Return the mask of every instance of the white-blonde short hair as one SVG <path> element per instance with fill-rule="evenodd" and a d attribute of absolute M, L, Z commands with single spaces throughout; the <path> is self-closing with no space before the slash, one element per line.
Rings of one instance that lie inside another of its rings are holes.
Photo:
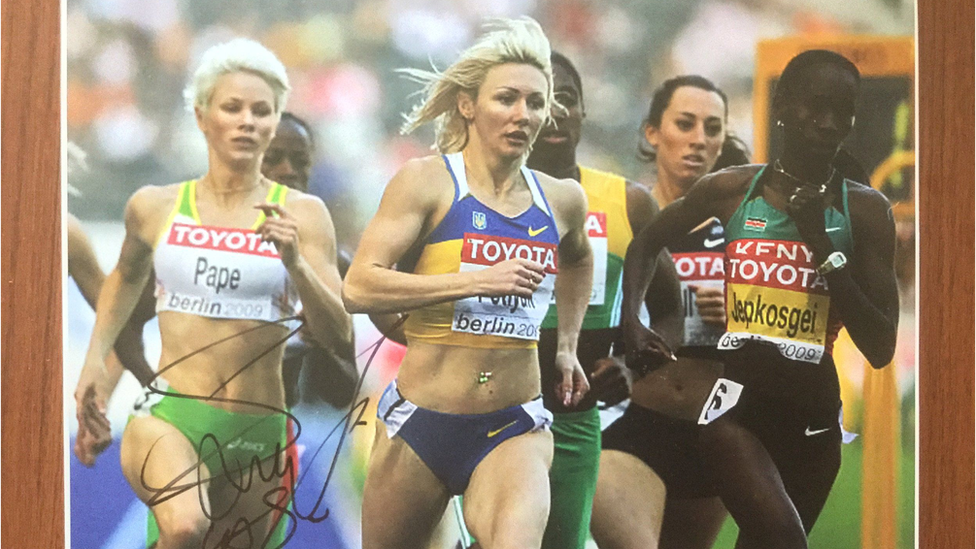
<path fill-rule="evenodd" d="M 264 79 L 273 90 L 275 101 L 274 109 L 277 114 L 283 111 L 290 91 L 289 80 L 284 66 L 274 53 L 258 42 L 250 39 L 238 38 L 210 47 L 203 55 L 199 65 L 183 93 L 187 109 L 192 112 L 196 106 L 204 111 L 208 110 L 217 80 L 222 75 L 237 72 L 250 72 Z"/>
<path fill-rule="evenodd" d="M 547 87 L 544 111 L 548 118 L 550 107 L 553 103 L 553 85 L 550 44 L 540 25 L 530 17 L 524 16 L 517 19 L 492 19 L 485 24 L 486 32 L 450 66 L 442 72 L 406 68 L 398 71 L 422 85 L 423 101 L 404 116 L 405 120 L 400 133 L 408 134 L 423 124 L 434 121 L 435 125 L 435 143 L 433 148 L 444 154 L 456 152 L 464 148 L 468 141 L 467 122 L 458 109 L 457 97 L 460 92 L 466 92 L 475 97 L 490 68 L 507 63 L 527 64 L 539 68 L 546 78 Z"/>

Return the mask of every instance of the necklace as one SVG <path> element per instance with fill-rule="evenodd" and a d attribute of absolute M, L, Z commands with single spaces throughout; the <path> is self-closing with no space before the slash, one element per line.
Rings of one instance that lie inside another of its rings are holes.
<path fill-rule="evenodd" d="M 790 174 L 783 168 L 779 159 L 777 158 L 773 164 L 773 170 L 778 173 L 786 177 L 796 183 L 793 193 L 795 197 L 796 190 L 801 187 L 807 185 L 807 182 Z M 819 192 L 822 195 L 826 194 L 827 186 L 837 173 L 836 169 L 831 165 L 831 171 L 826 180 L 820 185 Z"/>
<path fill-rule="evenodd" d="M 202 178 L 200 181 L 207 190 L 214 196 L 227 196 L 245 193 L 252 193 L 253 191 L 261 186 L 265 179 L 263 175 L 258 177 L 257 181 L 251 186 L 244 188 L 239 188 L 222 191 L 218 191 L 214 186 L 211 179 L 207 178 Z"/>

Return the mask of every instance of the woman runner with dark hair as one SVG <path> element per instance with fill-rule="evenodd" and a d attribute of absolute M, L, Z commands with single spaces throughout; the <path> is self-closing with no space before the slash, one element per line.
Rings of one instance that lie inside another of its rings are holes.
<path fill-rule="evenodd" d="M 684 235 L 669 247 L 680 278 L 685 323 L 675 363 L 664 365 L 634 383 L 630 403 L 624 414 L 605 429 L 591 532 L 602 549 L 656 547 L 684 549 L 711 548 L 727 513 L 713 490 L 704 483 L 697 441 L 697 420 L 708 392 L 722 371 L 715 345 L 725 326 L 722 283 L 724 238 L 721 223 L 712 217 Z M 749 162 L 743 146 L 726 128 L 727 101 L 723 92 L 708 80 L 695 74 L 668 79 L 654 94 L 643 128 L 645 141 L 640 148 L 642 157 L 655 163 L 656 181 L 651 194 L 663 208 L 687 193 L 696 180 L 721 165 L 730 166 Z"/>
<path fill-rule="evenodd" d="M 772 106 L 783 135 L 783 154 L 768 164 L 731 168 L 705 177 L 658 216 L 633 242 L 625 267 L 624 327 L 629 347 L 639 356 L 648 345 L 649 333 L 636 319 L 657 252 L 709 217 L 718 217 L 725 228 L 726 248 L 725 283 L 726 331 L 717 344 L 723 352 L 724 374 L 713 387 L 701 415 L 699 439 L 703 470 L 740 528 L 737 548 L 803 548 L 831 489 L 840 465 L 840 391 L 831 348 L 842 325 L 846 328 L 856 346 L 876 369 L 888 365 L 894 353 L 898 316 L 898 296 L 893 264 L 895 236 L 890 204 L 880 192 L 840 176 L 832 164 L 840 146 L 853 126 L 860 76 L 854 64 L 834 51 L 810 50 L 792 59 L 779 79 Z"/>

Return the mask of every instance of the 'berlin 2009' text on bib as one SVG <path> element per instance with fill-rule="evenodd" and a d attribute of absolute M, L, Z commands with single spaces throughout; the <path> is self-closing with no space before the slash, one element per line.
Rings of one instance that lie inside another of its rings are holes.
<path fill-rule="evenodd" d="M 452 331 L 484 335 L 493 335 L 538 341 L 540 325 L 547 312 L 554 287 L 555 276 L 558 272 L 557 245 L 543 242 L 470 233 L 465 233 L 462 248 L 460 272 L 470 272 L 485 269 L 504 261 L 518 258 L 536 261 L 544 266 L 546 275 L 530 298 L 512 296 L 492 297 L 478 296 L 461 299 L 455 302 Z"/>
<path fill-rule="evenodd" d="M 830 299 L 826 280 L 816 273 L 812 251 L 802 242 L 753 238 L 735 240 L 726 248 L 727 266 L 726 306 L 728 321 L 727 333 L 719 340 L 718 349 L 737 349 L 748 340 L 761 340 L 776 344 L 785 358 L 818 364 L 823 354 L 827 334 Z"/>

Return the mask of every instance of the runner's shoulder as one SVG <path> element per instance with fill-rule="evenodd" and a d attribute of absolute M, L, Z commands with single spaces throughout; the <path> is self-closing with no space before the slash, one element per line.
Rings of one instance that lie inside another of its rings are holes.
<path fill-rule="evenodd" d="M 285 196 L 284 206 L 289 212 L 294 214 L 299 217 L 308 216 L 312 218 L 322 218 L 322 216 L 331 217 L 329 211 L 324 202 L 321 198 L 315 195 L 295 189 L 289 188 Z"/>
<path fill-rule="evenodd" d="M 139 188 L 129 199 L 126 206 L 126 216 L 133 215 L 141 217 L 167 216 L 175 205 L 179 195 L 182 182 L 165 185 L 147 185 Z"/>
<path fill-rule="evenodd" d="M 867 185 L 847 179 L 848 195 L 848 202 L 852 227 L 858 236 L 864 234 L 870 239 L 881 239 L 888 240 L 893 231 L 894 221 L 892 206 L 887 197 L 881 192 Z"/>
<path fill-rule="evenodd" d="M 451 176 L 445 164 L 443 157 L 439 155 L 429 155 L 424 157 L 414 158 L 406 161 L 386 187 L 386 195 L 391 199 L 402 205 L 419 201 L 430 207 L 448 194 L 453 197 L 454 184 Z"/>
<path fill-rule="evenodd" d="M 633 216 L 643 214 L 650 217 L 655 216 L 660 210 L 660 206 L 654 198 L 649 188 L 645 185 L 641 183 L 629 180 L 625 180 L 625 190 L 628 214 Z"/>
<path fill-rule="evenodd" d="M 625 190 L 628 200 L 648 200 L 657 205 L 657 203 L 654 199 L 649 187 L 647 185 L 637 182 L 629 180 L 625 180 Z"/>
<path fill-rule="evenodd" d="M 882 210 L 885 211 L 891 207 L 890 201 L 882 192 L 862 183 L 848 179 L 847 182 L 849 203 L 851 207 L 866 208 L 872 211 Z"/>
<path fill-rule="evenodd" d="M 751 182 L 764 166 L 762 163 L 729 167 L 703 176 L 696 185 L 702 184 L 709 191 L 726 195 L 742 194 L 746 192 Z"/>
<path fill-rule="evenodd" d="M 450 180 L 449 172 L 443 156 L 436 154 L 408 159 L 399 170 L 395 178 L 405 178 L 418 183 L 429 183 L 428 178 L 441 179 L 445 179 Z"/>
<path fill-rule="evenodd" d="M 139 188 L 128 200 L 125 211 L 125 222 L 128 230 L 139 235 L 148 242 L 152 241 L 152 236 L 157 234 L 162 228 L 170 214 L 176 206 L 182 183 L 175 183 L 167 185 L 149 185 Z"/>
<path fill-rule="evenodd" d="M 580 184 L 572 179 L 558 179 L 539 171 L 533 171 L 547 200 L 554 209 L 563 212 L 580 212 L 585 213 L 587 202 L 585 192 Z"/>

